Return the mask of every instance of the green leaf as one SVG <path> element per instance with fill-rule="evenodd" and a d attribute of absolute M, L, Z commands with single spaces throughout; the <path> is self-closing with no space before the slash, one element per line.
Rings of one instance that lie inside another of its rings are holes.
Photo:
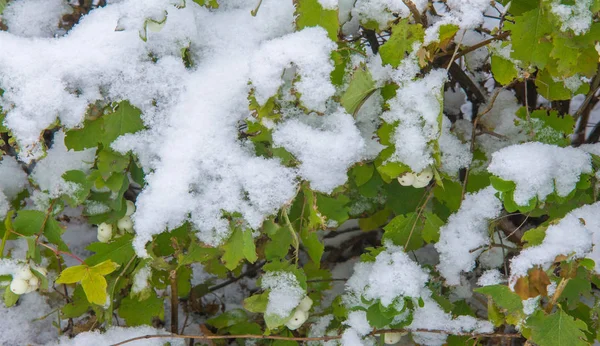
<path fill-rule="evenodd" d="M 144 127 L 141 117 L 141 111 L 132 105 L 127 101 L 122 101 L 117 106 L 115 110 L 111 113 L 103 116 L 104 122 L 104 135 L 101 142 L 106 146 L 108 146 L 119 136 L 129 133 L 134 133 L 143 129 Z"/>
<path fill-rule="evenodd" d="M 153 318 L 157 317 L 160 319 L 164 318 L 164 303 L 162 298 L 157 297 L 156 293 L 152 290 L 150 296 L 144 300 L 140 301 L 131 297 L 124 297 L 118 309 L 118 315 L 125 319 L 127 326 L 152 325 Z"/>
<path fill-rule="evenodd" d="M 373 175 L 375 169 L 372 164 L 360 164 L 354 166 L 351 170 L 351 175 L 352 175 L 357 186 L 363 185 L 369 181 Z"/>
<path fill-rule="evenodd" d="M 405 247 L 405 251 L 410 251 L 418 249 L 423 246 L 423 238 L 422 234 L 423 226 L 423 221 L 422 217 L 417 218 L 417 213 L 413 212 L 405 215 L 398 215 L 387 224 L 384 228 L 385 232 L 382 238 L 391 240 L 394 244 Z"/>
<path fill-rule="evenodd" d="M 65 181 L 76 184 L 77 188 L 75 191 L 70 193 L 66 198 L 68 203 L 73 207 L 80 205 L 85 201 L 88 196 L 93 185 L 93 183 L 87 179 L 87 175 L 83 171 L 77 170 L 71 170 L 64 173 L 62 177 Z"/>
<path fill-rule="evenodd" d="M 573 317 L 567 314 L 560 308 L 554 313 L 546 316 L 543 312 L 539 311 L 527 320 L 527 325 L 531 330 L 531 340 L 540 346 L 586 346 L 590 344 L 586 340 L 584 332 L 588 330 L 587 326 L 583 321 L 574 319 Z"/>
<path fill-rule="evenodd" d="M 90 306 L 90 305 L 86 298 L 85 293 L 81 286 L 77 286 L 74 291 L 71 297 L 71 301 L 63 306 L 61 310 L 63 318 L 75 318 L 80 316 L 87 312 Z"/>
<path fill-rule="evenodd" d="M 97 164 L 98 170 L 102 175 L 103 177 L 107 178 L 111 176 L 113 172 L 122 172 L 128 167 L 129 163 L 129 155 L 124 155 L 107 148 L 105 148 L 99 152 L 97 156 Z"/>
<path fill-rule="evenodd" d="M 492 55 L 491 60 L 491 68 L 494 79 L 504 86 L 508 84 L 518 77 L 518 71 L 515 66 L 514 63 L 498 55 Z"/>
<path fill-rule="evenodd" d="M 525 66 L 534 65 L 541 69 L 545 67 L 550 58 L 549 56 L 552 49 L 552 44 L 547 36 L 552 33 L 553 27 L 548 18 L 547 14 L 540 8 L 536 8 L 532 10 L 524 13 L 523 15 L 514 18 L 514 23 L 509 22 L 505 23 L 505 28 L 511 31 L 512 47 L 511 57 L 522 62 Z"/>
<path fill-rule="evenodd" d="M 383 328 L 389 324 L 393 321 L 393 317 L 388 316 L 380 311 L 380 305 L 381 304 L 377 303 L 370 306 L 367 310 L 366 316 L 369 323 L 372 327 L 379 328 Z"/>
<path fill-rule="evenodd" d="M 265 258 L 270 261 L 276 259 L 283 259 L 288 253 L 293 240 L 288 228 L 289 227 L 279 227 L 277 224 L 277 229 L 273 234 L 269 234 L 270 240 L 265 247 Z"/>
<path fill-rule="evenodd" d="M 547 226 L 539 226 L 539 227 L 526 231 L 522 237 L 522 241 L 527 243 L 525 247 L 537 246 L 538 245 L 542 244 L 546 234 Z"/>
<path fill-rule="evenodd" d="M 85 260 L 87 264 L 92 266 L 108 260 L 115 262 L 116 264 L 123 265 L 129 261 L 135 254 L 132 244 L 133 235 L 129 234 L 125 234 L 109 243 L 102 243 L 98 242 L 90 244 L 86 249 L 96 253 Z"/>
<path fill-rule="evenodd" d="M 512 191 L 516 188 L 516 184 L 512 181 L 507 181 L 495 176 L 490 176 L 490 181 L 493 187 L 498 191 L 505 192 Z"/>
<path fill-rule="evenodd" d="M 306 27 L 320 26 L 326 30 L 329 37 L 332 41 L 336 42 L 339 28 L 338 11 L 336 10 L 329 10 L 324 9 L 318 0 L 294 0 L 296 8 L 296 27 L 298 31 Z"/>
<path fill-rule="evenodd" d="M 85 120 L 81 129 L 72 129 L 66 132 L 64 140 L 65 146 L 69 149 L 80 151 L 89 148 L 94 148 L 98 146 L 98 143 L 102 142 L 102 138 L 104 134 L 104 118 L 99 118 L 94 120 Z"/>
<path fill-rule="evenodd" d="M 336 221 L 338 225 L 340 225 L 349 218 L 348 214 L 350 210 L 348 206 L 350 199 L 344 195 L 340 195 L 334 198 L 333 197 L 329 197 L 323 194 L 316 194 L 317 199 L 316 204 L 318 209 L 320 213 L 328 219 Z"/>
<path fill-rule="evenodd" d="M 439 233 L 440 227 L 444 225 L 444 221 L 440 219 L 437 215 L 431 212 L 424 212 L 423 215 L 424 219 L 424 223 L 422 233 L 423 240 L 428 243 L 434 243 L 439 241 L 440 231 Z"/>
<path fill-rule="evenodd" d="M 235 228 L 227 242 L 222 247 L 224 251 L 222 258 L 224 265 L 230 270 L 234 270 L 243 259 L 245 258 L 249 260 L 256 260 L 256 251 L 253 239 L 252 238 L 251 231 L 247 230 L 245 231 L 238 228 Z"/>
<path fill-rule="evenodd" d="M 45 213 L 40 211 L 34 210 L 20 210 L 17 215 L 13 222 L 13 227 L 16 232 L 25 236 L 31 236 L 43 231 L 44 221 L 46 217 Z"/>
<path fill-rule="evenodd" d="M 409 17 L 401 20 L 392 27 L 392 34 L 386 43 L 381 46 L 378 53 L 381 55 L 382 62 L 384 65 L 389 64 L 395 68 L 399 66 L 404 57 L 411 53 L 413 44 L 418 41 L 423 41 L 424 35 L 424 31 L 421 24 L 413 24 L 409 23 Z"/>
<path fill-rule="evenodd" d="M 10 286 L 7 286 L 4 292 L 3 299 L 4 301 L 4 305 L 8 308 L 14 306 L 17 302 L 20 296 L 14 293 L 10 290 Z"/>
<path fill-rule="evenodd" d="M 386 224 L 392 212 L 391 210 L 387 208 L 376 212 L 372 214 L 366 218 L 359 218 L 358 222 L 360 229 L 364 231 L 370 231 L 375 230 L 381 227 Z"/>
<path fill-rule="evenodd" d="M 219 329 L 225 328 L 239 323 L 248 321 L 248 314 L 244 310 L 240 309 L 234 309 L 225 312 L 215 317 L 208 319 L 205 323 L 209 325 Z"/>
<path fill-rule="evenodd" d="M 302 243 L 309 255 L 311 259 L 318 267 L 320 264 L 321 258 L 324 252 L 324 244 L 320 241 L 318 236 L 316 232 L 312 232 L 306 229 L 302 229 L 300 235 L 301 233 L 301 239 Z"/>
<path fill-rule="evenodd" d="M 510 288 L 504 285 L 492 285 L 483 287 L 474 289 L 474 291 L 491 297 L 495 304 L 511 313 L 517 312 L 521 312 L 523 308 L 522 300 L 517 294 L 510 290 Z"/>
<path fill-rule="evenodd" d="M 540 95 L 547 99 L 551 101 L 558 100 L 566 100 L 572 98 L 572 92 L 568 89 L 567 89 L 562 81 L 555 81 L 547 70 L 542 70 L 538 72 L 535 80 L 535 84 Z"/>
<path fill-rule="evenodd" d="M 245 299 L 243 305 L 245 309 L 251 312 L 258 313 L 264 313 L 267 307 L 268 301 L 269 292 L 267 291 L 260 294 L 254 295 L 249 297 Z"/>
<path fill-rule="evenodd" d="M 372 93 L 373 94 L 377 89 L 370 73 L 365 67 L 360 67 L 355 70 L 349 85 L 345 92 L 342 96 L 340 102 L 349 114 L 355 115 L 362 105 Z"/>

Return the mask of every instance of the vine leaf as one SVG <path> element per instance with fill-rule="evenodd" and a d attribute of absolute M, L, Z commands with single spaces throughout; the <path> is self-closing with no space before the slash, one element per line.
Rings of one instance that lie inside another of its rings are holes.
<path fill-rule="evenodd" d="M 585 336 L 584 331 L 588 330 L 587 326 L 583 321 L 574 319 L 573 317 L 567 314 L 560 308 L 554 313 L 546 316 L 541 310 L 527 320 L 527 324 L 531 329 L 531 341 L 541 346 L 585 346 L 590 344 L 585 341 Z"/>
<path fill-rule="evenodd" d="M 369 71 L 363 67 L 356 69 L 348 88 L 341 98 L 341 104 L 349 114 L 355 115 L 369 96 L 377 90 L 375 84 Z"/>

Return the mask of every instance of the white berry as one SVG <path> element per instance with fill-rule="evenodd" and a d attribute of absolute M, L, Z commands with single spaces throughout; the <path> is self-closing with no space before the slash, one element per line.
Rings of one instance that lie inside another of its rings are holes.
<path fill-rule="evenodd" d="M 307 296 L 306 297 L 302 299 L 297 308 L 299 310 L 306 312 L 308 312 L 312 306 L 313 302 L 311 298 Z"/>
<path fill-rule="evenodd" d="M 119 231 L 124 231 L 131 232 L 133 229 L 133 223 L 132 219 L 128 216 L 125 216 L 119 220 L 117 224 L 117 229 L 118 227 Z"/>
<path fill-rule="evenodd" d="M 34 266 L 33 269 L 35 270 L 45 277 L 47 276 L 48 272 L 46 268 L 42 267 Z"/>
<path fill-rule="evenodd" d="M 35 287 L 37 289 L 39 287 L 40 283 L 38 278 L 34 276 L 32 278 L 28 280 L 29 287 L 30 286 Z"/>
<path fill-rule="evenodd" d="M 126 200 L 126 202 L 127 210 L 125 216 L 130 216 L 134 213 L 136 209 L 135 205 L 132 201 Z"/>
<path fill-rule="evenodd" d="M 416 175 L 415 180 L 412 186 L 416 188 L 421 188 L 426 187 L 433 178 L 433 171 L 428 168 Z"/>
<path fill-rule="evenodd" d="M 33 273 L 31 271 L 28 267 L 23 267 L 16 273 L 16 277 L 17 277 L 26 281 L 33 277 Z"/>
<path fill-rule="evenodd" d="M 398 178 L 398 182 L 403 186 L 409 186 L 413 185 L 416 176 L 412 172 L 408 172 Z"/>
<path fill-rule="evenodd" d="M 10 286 L 10 290 L 14 293 L 18 295 L 20 295 L 26 293 L 29 287 L 28 282 L 20 278 L 14 278 L 11 282 Z"/>
<path fill-rule="evenodd" d="M 98 226 L 98 232 L 97 237 L 99 241 L 104 242 L 104 243 L 109 241 L 112 236 L 113 229 L 112 225 L 105 223 L 103 223 Z"/>
<path fill-rule="evenodd" d="M 308 314 L 308 313 L 301 310 L 297 309 L 294 313 L 290 320 L 286 323 L 286 327 L 291 330 L 295 330 L 301 326 L 307 319 L 309 315 Z"/>
<path fill-rule="evenodd" d="M 389 333 L 384 333 L 384 343 L 387 344 L 394 344 L 398 343 L 404 334 L 403 333 L 399 333 L 391 332 Z"/>

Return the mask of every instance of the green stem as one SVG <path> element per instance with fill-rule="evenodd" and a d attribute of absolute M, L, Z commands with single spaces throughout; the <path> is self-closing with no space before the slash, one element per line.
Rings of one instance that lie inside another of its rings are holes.
<path fill-rule="evenodd" d="M 4 258 L 4 252 L 5 248 L 8 238 L 9 235 L 12 231 L 12 217 L 14 213 L 14 211 L 10 210 L 12 211 L 9 211 L 5 219 L 5 230 L 0 247 L 0 258 Z"/>
<path fill-rule="evenodd" d="M 282 213 L 290 232 L 293 238 L 295 251 L 294 252 L 295 262 L 297 265 L 298 261 L 298 257 L 299 247 L 300 244 L 298 236 L 293 227 L 291 223 L 285 207 L 283 208 L 282 209 Z"/>

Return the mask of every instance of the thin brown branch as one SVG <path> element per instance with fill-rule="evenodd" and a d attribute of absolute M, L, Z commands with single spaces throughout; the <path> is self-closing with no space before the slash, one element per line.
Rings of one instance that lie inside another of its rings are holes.
<path fill-rule="evenodd" d="M 160 334 L 156 335 L 146 335 L 128 339 L 110 346 L 118 346 L 137 341 L 158 338 L 185 339 L 214 340 L 237 339 L 281 340 L 296 341 L 322 341 L 337 340 L 341 339 L 342 335 L 315 337 L 290 337 L 271 335 L 254 335 L 250 334 L 230 335 L 190 335 L 168 334 Z M 449 334 L 457 336 L 466 336 L 482 338 L 520 338 L 523 336 L 518 333 L 509 334 L 505 333 L 455 333 L 445 330 L 433 329 L 416 329 L 412 330 L 406 329 L 387 329 L 375 331 L 369 334 L 373 336 L 390 332 L 421 332 L 441 334 Z"/>
<path fill-rule="evenodd" d="M 415 5 L 411 0 L 403 0 L 403 2 L 409 9 L 413 16 L 415 20 L 415 22 L 420 23 L 422 24 L 424 28 L 427 27 L 427 18 L 426 16 L 422 16 L 421 14 Z"/>
<path fill-rule="evenodd" d="M 171 295 L 171 332 L 176 334 L 178 331 L 178 315 L 179 311 L 178 306 L 178 296 L 177 279 L 177 275 L 176 270 L 171 270 L 169 277 L 170 281 Z"/>

